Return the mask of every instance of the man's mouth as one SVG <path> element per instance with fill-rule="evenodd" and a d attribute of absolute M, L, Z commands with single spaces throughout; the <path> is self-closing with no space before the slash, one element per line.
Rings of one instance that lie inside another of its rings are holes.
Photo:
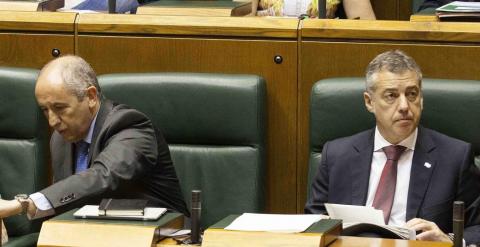
<path fill-rule="evenodd" d="M 404 118 L 396 120 L 397 123 L 401 125 L 408 125 L 412 123 L 413 119 L 411 118 Z"/>

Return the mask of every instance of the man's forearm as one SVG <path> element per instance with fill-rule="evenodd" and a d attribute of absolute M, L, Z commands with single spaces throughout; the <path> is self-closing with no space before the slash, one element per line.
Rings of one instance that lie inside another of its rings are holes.
<path fill-rule="evenodd" d="M 6 200 L 0 199 L 0 218 L 5 218 L 10 216 L 17 215 L 22 213 L 22 207 L 21 203 L 16 200 Z"/>

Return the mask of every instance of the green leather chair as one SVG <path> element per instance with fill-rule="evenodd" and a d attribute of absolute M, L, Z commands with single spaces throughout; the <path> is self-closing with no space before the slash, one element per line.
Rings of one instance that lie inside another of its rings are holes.
<path fill-rule="evenodd" d="M 24 193 L 29 194 L 38 191 L 46 186 L 48 181 L 47 173 L 48 131 L 47 123 L 36 102 L 34 95 L 35 82 L 38 70 L 0 67 L 0 172 L 0 193 L 3 199 L 12 199 L 17 194 Z M 4 219 L 10 241 L 4 246 L 36 246 L 41 221 L 30 221 L 24 216 L 15 216 Z"/>
<path fill-rule="evenodd" d="M 265 136 L 265 111 L 266 93 L 264 80 L 260 77 L 252 75 L 235 75 L 180 73 L 148 73 L 143 74 L 111 74 L 98 77 L 104 94 L 111 99 L 131 106 L 147 114 L 162 131 L 169 145 L 172 157 L 181 185 L 185 200 L 190 208 L 191 189 L 202 189 L 202 226 L 207 227 L 228 215 L 246 212 L 262 212 L 264 204 Z"/>
<path fill-rule="evenodd" d="M 418 10 L 420 6 L 424 1 L 425 0 L 412 0 L 412 12 L 413 14 L 418 12 Z"/>
<path fill-rule="evenodd" d="M 310 197 L 311 183 L 321 159 L 321 152 L 324 144 L 328 141 L 341 137 L 348 136 L 375 126 L 374 116 L 366 110 L 363 99 L 363 93 L 365 89 L 364 78 L 333 78 L 321 80 L 315 83 L 311 91 L 310 106 L 310 150 L 308 186 L 308 197 Z M 423 79 L 422 83 L 424 98 L 424 107 L 420 124 L 427 127 L 456 138 L 472 143 L 475 155 L 475 163 L 480 166 L 480 81 L 464 80 Z M 349 120 L 345 121 L 347 115 Z"/>

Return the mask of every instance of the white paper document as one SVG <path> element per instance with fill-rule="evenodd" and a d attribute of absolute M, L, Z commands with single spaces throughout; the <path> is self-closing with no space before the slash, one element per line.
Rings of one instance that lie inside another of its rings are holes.
<path fill-rule="evenodd" d="M 340 204 L 333 204 L 325 203 L 326 208 L 329 216 L 333 219 L 341 219 L 345 222 L 358 222 L 375 224 L 380 225 L 385 225 L 383 214 L 383 211 L 372 208 L 374 207 L 346 205 Z"/>
<path fill-rule="evenodd" d="M 228 226 L 224 229 L 228 230 L 249 231 L 285 232 L 283 233 L 297 233 L 305 231 L 309 227 L 314 223 L 325 217 L 321 215 L 297 215 L 275 214 L 264 214 L 244 213 L 236 219 Z"/>
<path fill-rule="evenodd" d="M 358 226 L 363 225 L 362 228 L 369 228 L 369 231 L 377 226 L 386 229 L 395 234 L 400 238 L 405 239 L 415 240 L 416 238 L 415 230 L 397 226 L 385 225 L 384 221 L 383 212 L 382 210 L 379 210 L 372 207 L 362 206 L 345 205 L 339 204 L 333 204 L 325 203 L 325 206 L 329 215 L 333 219 L 342 219 L 344 232 L 349 228 L 352 228 Z M 365 227 L 365 223 L 370 224 L 373 226 Z"/>
<path fill-rule="evenodd" d="M 167 210 L 166 208 L 162 208 L 146 207 L 144 210 L 144 215 L 140 216 L 107 216 L 99 215 L 98 205 L 85 205 L 74 213 L 74 217 L 79 218 L 83 218 L 106 219 L 112 219 L 135 220 L 158 220 Z"/>

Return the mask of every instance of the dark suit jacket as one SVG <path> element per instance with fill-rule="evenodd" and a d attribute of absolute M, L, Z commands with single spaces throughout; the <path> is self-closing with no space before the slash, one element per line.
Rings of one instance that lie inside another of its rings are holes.
<path fill-rule="evenodd" d="M 182 196 L 179 184 L 174 167 L 172 163 L 169 150 L 163 136 L 145 115 L 124 105 L 120 105 L 103 99 L 95 124 L 89 152 L 89 169 L 79 174 L 74 174 L 75 167 L 74 160 L 73 144 L 65 141 L 59 133 L 54 132 L 51 139 L 51 149 L 54 178 L 54 184 L 41 191 L 49 201 L 57 213 L 86 204 L 98 204 L 101 198 L 144 198 L 149 200 L 149 206 L 165 207 L 182 213 L 188 216 L 189 214 Z"/>
<path fill-rule="evenodd" d="M 464 142 L 425 128 L 419 127 L 412 164 L 407 202 L 406 221 L 415 217 L 435 222 L 445 233 L 452 232 L 452 218 L 453 202 L 457 200 L 464 201 L 466 211 L 465 224 L 466 228 L 465 237 L 467 243 L 480 242 L 480 214 L 479 210 L 480 198 L 480 174 L 474 163 L 470 144 Z M 369 180 L 374 141 L 374 128 L 352 136 L 338 139 L 325 144 L 322 152 L 321 163 L 312 185 L 312 194 L 305 208 L 305 213 L 313 213 L 326 214 L 324 202 L 354 205 L 365 205 L 367 200 Z M 427 162 L 431 164 L 430 169 L 423 165 Z"/>
<path fill-rule="evenodd" d="M 451 2 L 456 1 L 454 0 L 425 0 L 419 8 L 418 11 L 429 8 L 433 8 L 435 9 L 444 5 Z M 472 2 L 480 2 L 480 0 L 463 0 L 461 1 Z"/>

